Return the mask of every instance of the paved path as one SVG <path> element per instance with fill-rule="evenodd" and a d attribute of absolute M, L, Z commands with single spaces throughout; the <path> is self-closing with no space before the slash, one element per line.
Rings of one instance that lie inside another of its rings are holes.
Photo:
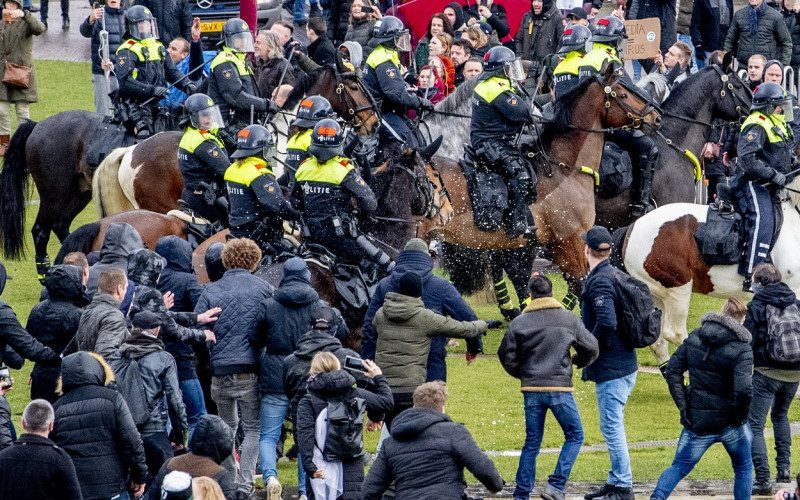
<path fill-rule="evenodd" d="M 90 61 L 90 39 L 84 38 L 79 32 L 79 26 L 91 12 L 88 2 L 84 0 L 71 0 L 70 5 L 70 12 L 71 28 L 67 31 L 61 30 L 61 12 L 59 2 L 49 2 L 49 27 L 47 32 L 40 36 L 34 37 L 33 44 L 34 59 L 62 60 L 67 61 Z M 32 15 L 39 17 L 41 13 L 37 12 Z"/>

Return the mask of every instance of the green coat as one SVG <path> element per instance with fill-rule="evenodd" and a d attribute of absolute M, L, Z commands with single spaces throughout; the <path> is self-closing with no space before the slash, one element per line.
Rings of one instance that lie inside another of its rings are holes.
<path fill-rule="evenodd" d="M 0 80 L 2 80 L 5 70 L 5 61 L 19 65 L 31 67 L 31 82 L 29 88 L 25 90 L 8 87 L 4 84 L 0 84 L 0 101 L 23 102 L 33 103 L 38 101 L 38 88 L 35 69 L 33 69 L 32 42 L 32 36 L 43 34 L 46 30 L 44 24 L 26 10 L 24 17 L 9 23 L 0 20 L 0 53 L 2 57 L 2 64 L 0 64 Z"/>
<path fill-rule="evenodd" d="M 431 344 L 431 337 L 436 336 L 463 338 L 472 338 L 485 333 L 487 329 L 487 323 L 481 320 L 471 321 L 458 321 L 426 309 L 421 299 L 404 295 L 394 292 L 387 292 L 384 305 L 378 310 L 373 321 L 377 335 L 375 362 L 382 370 L 393 392 L 411 392 L 426 381 L 427 370 L 426 366 Z"/>

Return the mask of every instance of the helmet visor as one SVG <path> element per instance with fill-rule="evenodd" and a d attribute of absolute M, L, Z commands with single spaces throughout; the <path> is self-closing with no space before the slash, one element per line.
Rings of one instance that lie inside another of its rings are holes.
<path fill-rule="evenodd" d="M 505 74 L 513 81 L 521 81 L 525 80 L 525 72 L 523 67 L 522 62 L 518 57 L 513 62 L 507 63 L 504 67 Z"/>
<path fill-rule="evenodd" d="M 191 119 L 192 126 L 198 129 L 205 130 L 214 131 L 224 127 L 225 126 L 220 109 L 217 105 L 215 105 L 196 112 L 192 114 Z"/>
<path fill-rule="evenodd" d="M 249 53 L 254 52 L 254 40 L 251 32 L 247 31 L 248 32 L 242 32 L 229 35 L 226 38 L 226 45 L 233 50 L 240 52 Z"/>
<path fill-rule="evenodd" d="M 793 103 L 791 98 L 785 98 L 780 104 L 782 110 L 782 114 L 786 122 L 792 122 L 794 119 L 794 110 Z"/>
<path fill-rule="evenodd" d="M 395 36 L 395 46 L 398 51 L 407 52 L 411 50 L 411 37 L 409 31 L 402 31 Z"/>
<path fill-rule="evenodd" d="M 151 38 L 158 39 L 158 31 L 156 21 L 153 19 L 146 19 L 130 24 L 130 28 L 131 36 L 139 40 L 143 40 Z"/>

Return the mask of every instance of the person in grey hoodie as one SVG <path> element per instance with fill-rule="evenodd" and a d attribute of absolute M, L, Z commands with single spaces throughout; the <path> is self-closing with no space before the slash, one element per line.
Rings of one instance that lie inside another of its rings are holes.
<path fill-rule="evenodd" d="M 108 225 L 100 253 L 100 260 L 90 268 L 89 277 L 86 287 L 86 294 L 90 299 L 97 292 L 98 280 L 102 271 L 112 267 L 120 269 L 127 275 L 128 257 L 134 250 L 144 247 L 141 237 L 137 231 L 130 225 L 125 223 L 121 224 L 113 223 Z"/>

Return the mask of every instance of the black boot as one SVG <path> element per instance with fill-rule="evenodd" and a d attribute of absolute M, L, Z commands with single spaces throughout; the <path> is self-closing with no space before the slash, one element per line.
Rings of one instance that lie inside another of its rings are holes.
<path fill-rule="evenodd" d="M 585 500 L 591 500 L 605 496 L 613 492 L 615 488 L 614 485 L 606 484 L 598 489 L 593 490 L 583 496 Z"/>
<path fill-rule="evenodd" d="M 791 483 L 791 478 L 790 471 L 787 467 L 786 469 L 778 469 L 776 477 L 776 483 L 785 484 Z"/>
<path fill-rule="evenodd" d="M 509 182 L 509 203 L 511 205 L 506 218 L 506 233 L 511 238 L 519 237 L 534 238 L 536 231 L 529 208 L 525 201 L 526 195 L 524 191 L 524 186 L 519 185 L 516 181 Z"/>
<path fill-rule="evenodd" d="M 742 291 L 750 293 L 753 293 L 752 286 L 752 278 L 750 274 L 745 274 L 743 282 Z"/>
<path fill-rule="evenodd" d="M 634 183 L 631 195 L 631 204 L 630 206 L 632 215 L 637 218 L 645 214 L 650 206 L 652 194 L 652 187 L 656 158 L 646 155 L 641 155 L 638 173 L 638 178 L 634 178 Z"/>

